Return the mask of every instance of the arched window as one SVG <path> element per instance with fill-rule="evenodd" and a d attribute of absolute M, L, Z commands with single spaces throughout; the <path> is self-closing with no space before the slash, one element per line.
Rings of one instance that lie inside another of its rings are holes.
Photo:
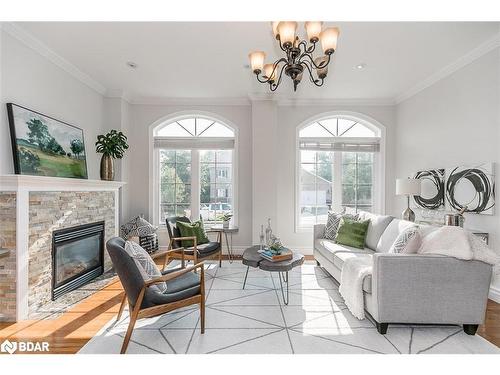
<path fill-rule="evenodd" d="M 165 121 L 153 128 L 154 166 L 154 221 L 160 224 L 165 224 L 165 219 L 170 216 L 188 216 L 194 221 L 201 216 L 205 222 L 213 223 L 222 221 L 222 215 L 229 213 L 235 215 L 234 176 L 233 166 L 234 162 L 235 132 L 232 127 L 208 116 L 197 116 L 189 115 Z"/>
<path fill-rule="evenodd" d="M 336 116 L 319 119 L 308 123 L 298 129 L 297 139 L 298 148 L 297 227 L 309 227 L 317 223 L 326 223 L 328 210 L 340 210 L 344 207 L 356 211 L 362 210 L 369 211 L 380 211 L 381 205 L 379 194 L 381 180 L 379 170 L 379 157 L 381 138 L 381 129 L 365 121 L 349 116 Z"/>

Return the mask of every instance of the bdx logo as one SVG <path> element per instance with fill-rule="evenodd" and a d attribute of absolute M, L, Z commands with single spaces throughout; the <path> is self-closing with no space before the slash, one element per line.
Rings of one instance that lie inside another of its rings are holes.
<path fill-rule="evenodd" d="M 33 342 L 29 341 L 13 342 L 6 340 L 0 345 L 0 352 L 12 354 L 17 351 L 20 352 L 49 352 L 49 342 Z"/>

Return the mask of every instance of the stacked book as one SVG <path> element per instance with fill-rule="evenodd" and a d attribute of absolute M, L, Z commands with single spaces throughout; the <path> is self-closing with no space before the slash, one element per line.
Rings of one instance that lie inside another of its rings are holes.
<path fill-rule="evenodd" d="M 266 249 L 259 251 L 261 257 L 272 262 L 278 262 L 292 259 L 293 255 L 291 250 L 287 248 L 282 248 L 280 253 L 278 254 L 277 254 L 269 249 Z"/>

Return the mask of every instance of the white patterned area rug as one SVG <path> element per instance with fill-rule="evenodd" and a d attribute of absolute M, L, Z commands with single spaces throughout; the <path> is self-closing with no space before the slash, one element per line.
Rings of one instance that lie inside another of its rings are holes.
<path fill-rule="evenodd" d="M 500 349 L 478 335 L 474 336 L 466 335 L 460 326 L 418 326 L 390 325 L 386 335 L 380 335 L 368 319 L 360 321 L 351 315 L 338 292 L 338 286 L 324 270 L 308 262 L 290 272 L 289 305 L 284 305 L 277 275 L 250 268 L 246 288 L 242 290 L 246 267 L 236 261 L 232 264 L 226 261 L 220 269 L 215 262 L 206 265 L 206 285 L 207 297 L 205 334 L 201 336 L 199 326 L 199 310 L 197 306 L 186 308 L 155 318 L 144 319 L 137 322 L 127 353 L 165 353 L 169 354 L 214 353 L 257 354 L 282 353 L 368 354 L 383 353 L 397 354 L 466 353 L 500 353 Z M 119 322 L 111 321 L 81 349 L 80 353 L 119 353 L 128 322 L 127 311 Z"/>

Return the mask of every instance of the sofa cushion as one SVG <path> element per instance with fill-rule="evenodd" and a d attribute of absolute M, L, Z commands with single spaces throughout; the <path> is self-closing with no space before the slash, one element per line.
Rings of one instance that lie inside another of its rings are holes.
<path fill-rule="evenodd" d="M 378 242 L 385 230 L 394 218 L 394 217 L 386 215 L 378 215 L 363 211 L 358 212 L 358 220 L 362 221 L 371 220 L 369 225 L 365 242 L 367 247 L 373 250 L 376 250 Z M 392 241 L 390 245 L 388 246 L 392 245 Z"/>
<path fill-rule="evenodd" d="M 331 240 L 324 239 L 320 239 L 315 241 L 315 249 L 331 262 L 334 263 L 334 254 L 338 252 L 348 252 L 361 253 L 372 252 L 369 248 L 362 249 L 356 248 L 338 244 Z"/>
<path fill-rule="evenodd" d="M 368 249 L 361 252 L 355 252 L 351 251 L 337 252 L 333 255 L 334 259 L 334 265 L 341 269 L 345 261 L 350 258 L 357 257 L 355 258 L 364 257 L 372 257 L 373 251 L 369 249 Z"/>
<path fill-rule="evenodd" d="M 416 224 L 412 222 L 399 219 L 393 219 L 389 224 L 385 230 L 380 237 L 380 238 L 376 247 L 376 251 L 383 253 L 388 253 L 391 247 L 401 232 L 402 232 L 406 229 L 412 226 L 415 226 Z"/>

